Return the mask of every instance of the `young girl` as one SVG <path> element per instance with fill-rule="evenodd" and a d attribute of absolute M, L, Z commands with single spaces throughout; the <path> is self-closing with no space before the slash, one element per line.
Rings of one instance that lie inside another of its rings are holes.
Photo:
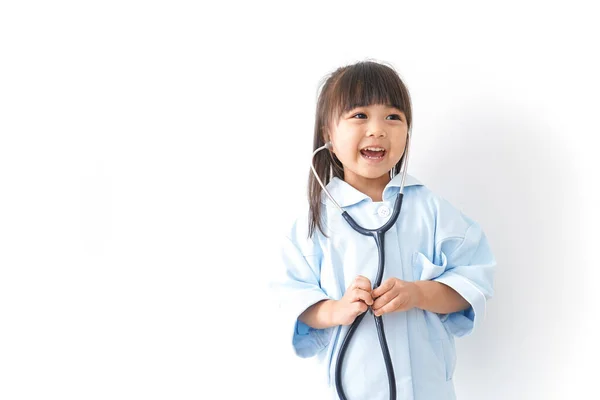
<path fill-rule="evenodd" d="M 454 338 L 469 334 L 484 317 L 486 302 L 492 295 L 495 261 L 482 227 L 406 172 L 412 115 L 409 93 L 396 72 L 388 65 L 367 61 L 339 68 L 326 79 L 318 98 L 314 135 L 314 168 L 309 178 L 309 212 L 296 220 L 283 239 L 281 268 L 284 276 L 277 284 L 281 307 L 288 319 L 294 351 L 301 357 L 316 356 L 323 366 L 334 399 L 363 400 L 411 399 L 418 400 L 436 400 L 455 399 L 453 376 L 456 362 Z M 350 225 L 347 216 L 365 229 L 378 229 L 395 217 L 398 198 L 401 206 L 397 219 L 380 238 L 359 233 Z M 382 277 L 379 262 L 379 245 L 384 251 Z"/>

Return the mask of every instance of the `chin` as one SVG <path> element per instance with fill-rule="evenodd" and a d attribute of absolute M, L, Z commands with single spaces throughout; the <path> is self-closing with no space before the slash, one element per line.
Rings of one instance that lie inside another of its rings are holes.
<path fill-rule="evenodd" d="M 379 179 L 385 176 L 388 176 L 389 178 L 389 170 L 381 172 L 368 171 L 365 171 L 365 172 L 362 176 L 369 179 Z"/>

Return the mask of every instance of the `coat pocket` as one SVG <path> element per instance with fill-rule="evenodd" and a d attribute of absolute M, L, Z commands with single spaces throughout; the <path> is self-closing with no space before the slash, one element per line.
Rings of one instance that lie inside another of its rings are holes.
<path fill-rule="evenodd" d="M 413 273 L 417 281 L 418 280 L 430 280 L 434 279 L 438 277 L 445 271 L 447 264 L 447 258 L 445 254 L 441 251 L 441 265 L 438 265 L 429 260 L 423 253 L 419 252 L 415 252 L 413 255 Z"/>

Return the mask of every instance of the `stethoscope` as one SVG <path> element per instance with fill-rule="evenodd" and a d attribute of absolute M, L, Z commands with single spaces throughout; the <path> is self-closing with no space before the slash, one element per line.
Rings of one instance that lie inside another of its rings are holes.
<path fill-rule="evenodd" d="M 383 277 L 384 267 L 384 235 L 395 223 L 400 213 L 403 197 L 403 192 L 406 174 L 410 140 L 410 133 L 408 133 L 404 159 L 401 168 L 403 172 L 400 190 L 396 198 L 393 211 L 391 217 L 384 225 L 377 229 L 366 229 L 357 224 L 347 212 L 343 210 L 333 198 L 320 179 L 314 167 L 313 162 L 311 162 L 311 168 L 315 177 L 326 194 L 332 202 L 338 209 L 343 217 L 354 230 L 363 235 L 373 237 L 377 246 L 378 252 L 378 271 L 375 282 L 373 286 L 373 290 L 377 288 L 381 283 Z M 376 316 L 373 314 L 383 355 L 387 373 L 389 386 L 390 400 L 396 400 L 396 384 L 394 371 L 386 339 L 385 334 L 382 316 Z M 339 351 L 335 371 L 335 382 L 336 388 L 341 400 L 348 400 L 342 386 L 341 374 L 343 361 L 348 345 L 354 333 L 366 314 L 362 313 L 354 321 L 347 332 Z M 313 152 L 312 159 L 321 150 L 326 149 L 330 149 L 333 145 L 328 141 L 325 145 L 317 149 Z M 391 178 L 393 178 L 395 167 L 391 173 Z"/>

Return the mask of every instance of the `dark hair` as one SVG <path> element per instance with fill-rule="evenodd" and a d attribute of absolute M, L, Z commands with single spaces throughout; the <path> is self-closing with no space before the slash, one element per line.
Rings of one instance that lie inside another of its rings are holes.
<path fill-rule="evenodd" d="M 408 90 L 393 67 L 372 61 L 362 61 L 357 63 L 341 67 L 325 77 L 318 97 L 316 111 L 314 130 L 313 151 L 325 145 L 324 133 L 332 122 L 336 122 L 343 113 L 351 110 L 356 107 L 380 104 L 396 107 L 405 114 L 409 133 L 411 126 L 411 103 Z M 321 150 L 313 158 L 314 168 L 325 186 L 334 176 L 344 180 L 344 174 L 342 164 L 332 151 Z M 310 170 L 308 187 L 309 211 L 309 237 L 311 237 L 317 228 L 325 235 L 321 218 L 321 202 L 322 188 Z M 399 173 L 405 154 L 394 167 L 395 174 Z"/>

